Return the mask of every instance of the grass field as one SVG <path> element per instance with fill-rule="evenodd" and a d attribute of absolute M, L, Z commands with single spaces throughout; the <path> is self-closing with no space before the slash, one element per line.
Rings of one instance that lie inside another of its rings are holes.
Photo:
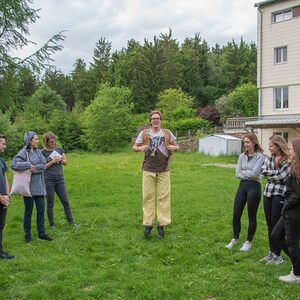
<path fill-rule="evenodd" d="M 242 253 L 237 249 L 230 251 L 224 247 L 231 238 L 231 220 L 233 199 L 238 182 L 234 177 L 234 169 L 202 165 L 206 163 L 235 163 L 237 158 L 231 157 L 212 158 L 196 154 L 175 153 L 172 163 L 172 225 L 166 229 L 166 236 L 164 240 L 158 239 L 155 230 L 148 241 L 143 238 L 141 206 L 141 169 L 142 155 L 129 151 L 115 154 L 68 154 L 69 164 L 65 169 L 65 175 L 75 221 L 82 225 L 78 231 L 73 230 L 66 222 L 61 204 L 56 199 L 55 214 L 57 229 L 51 230 L 46 222 L 46 232 L 55 239 L 52 243 L 37 240 L 34 211 L 33 228 L 33 243 L 24 244 L 22 224 L 23 206 L 22 199 L 15 197 L 9 208 L 4 236 L 4 247 L 17 257 L 11 261 L 0 261 L 0 299 L 172 299 L 300 299 L 300 285 L 287 285 L 278 281 L 278 276 L 288 274 L 292 268 L 287 258 L 281 266 L 266 266 L 259 262 L 260 258 L 268 253 L 266 228 L 261 205 L 258 216 L 258 228 L 251 250 L 247 253 Z M 242 225 L 241 242 L 246 238 L 246 213 Z"/>

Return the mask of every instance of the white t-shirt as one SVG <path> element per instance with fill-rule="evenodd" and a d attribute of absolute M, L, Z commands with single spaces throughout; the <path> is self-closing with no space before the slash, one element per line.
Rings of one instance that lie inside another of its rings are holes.
<path fill-rule="evenodd" d="M 149 150 L 152 151 L 155 147 L 161 151 L 165 156 L 168 156 L 168 150 L 166 149 L 165 140 L 163 133 L 163 130 L 161 129 L 157 132 L 152 132 L 151 128 L 146 134 L 149 134 L 150 141 Z M 143 131 L 141 131 L 137 137 L 135 143 L 139 144 L 143 144 Z M 170 134 L 171 134 L 170 141 L 171 143 L 175 141 L 177 139 L 176 138 L 171 131 Z"/>

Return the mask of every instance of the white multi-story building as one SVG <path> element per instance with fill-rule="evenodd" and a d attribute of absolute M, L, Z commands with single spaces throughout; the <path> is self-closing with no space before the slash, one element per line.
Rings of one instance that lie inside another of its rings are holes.
<path fill-rule="evenodd" d="M 290 143 L 293 138 L 300 138 L 300 0 L 269 0 L 256 3 L 258 19 L 257 27 L 258 71 L 258 79 L 257 84 L 259 92 L 259 120 L 245 123 L 249 126 L 258 131 L 263 147 L 267 150 L 268 140 L 274 133 L 280 134 Z"/>

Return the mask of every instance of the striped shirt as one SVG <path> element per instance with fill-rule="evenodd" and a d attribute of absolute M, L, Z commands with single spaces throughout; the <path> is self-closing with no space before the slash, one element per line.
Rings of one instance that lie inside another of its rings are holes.
<path fill-rule="evenodd" d="M 283 161 L 280 165 L 276 166 L 275 161 L 275 156 L 266 157 L 266 158 L 262 167 L 262 175 L 267 179 L 267 183 L 264 190 L 264 196 L 269 197 L 273 196 L 274 195 L 279 195 L 284 196 L 284 195 L 286 191 L 286 185 L 285 183 L 290 173 L 290 162 L 288 161 Z"/>

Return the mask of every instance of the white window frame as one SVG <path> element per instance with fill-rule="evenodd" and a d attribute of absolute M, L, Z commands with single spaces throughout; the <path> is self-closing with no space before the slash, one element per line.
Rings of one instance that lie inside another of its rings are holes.
<path fill-rule="evenodd" d="M 274 110 L 278 111 L 278 110 L 282 111 L 283 110 L 288 110 L 289 108 L 289 90 L 288 86 L 281 86 L 273 88 L 273 104 Z M 280 89 L 280 99 L 281 103 L 280 108 L 277 108 L 276 105 L 276 89 Z M 284 101 L 283 97 L 284 91 L 284 89 L 287 89 L 288 96 L 287 98 L 287 102 L 288 106 L 287 107 L 283 107 Z"/>
<path fill-rule="evenodd" d="M 293 19 L 293 10 L 291 7 L 290 9 L 286 9 L 281 11 L 273 12 L 272 15 L 272 23 L 278 23 Z M 281 19 L 276 21 L 276 17 L 278 16 L 279 16 L 283 17 Z"/>
<path fill-rule="evenodd" d="M 274 60 L 275 64 L 280 64 L 287 63 L 288 61 L 288 47 L 286 46 L 281 46 L 283 47 L 278 47 L 274 48 Z M 284 60 L 284 52 L 286 48 L 286 60 Z M 280 61 L 277 61 L 279 56 L 278 55 L 279 51 L 280 53 Z"/>
<path fill-rule="evenodd" d="M 287 143 L 288 143 L 289 137 L 289 133 L 287 132 L 273 132 L 273 135 L 278 135 L 284 138 L 286 142 Z"/>

